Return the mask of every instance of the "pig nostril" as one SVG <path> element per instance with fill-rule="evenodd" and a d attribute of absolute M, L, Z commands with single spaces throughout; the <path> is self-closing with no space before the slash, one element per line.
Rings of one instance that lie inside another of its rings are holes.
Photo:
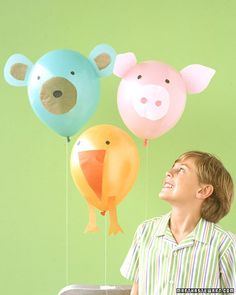
<path fill-rule="evenodd" d="M 158 99 L 155 103 L 155 104 L 157 107 L 161 106 L 162 102 L 159 100 Z"/>
<path fill-rule="evenodd" d="M 141 101 L 141 103 L 145 104 L 147 101 L 148 100 L 144 97 L 142 97 L 140 101 Z"/>
<path fill-rule="evenodd" d="M 61 97 L 63 93 L 61 93 L 63 92 L 59 90 L 55 90 L 53 93 L 53 95 L 56 99 L 57 98 Z"/>

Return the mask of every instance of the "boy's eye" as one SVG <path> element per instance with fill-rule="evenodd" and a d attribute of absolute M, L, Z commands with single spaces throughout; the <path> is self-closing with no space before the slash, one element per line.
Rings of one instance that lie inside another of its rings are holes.
<path fill-rule="evenodd" d="M 180 173 L 180 171 L 184 171 L 184 169 L 185 168 L 181 167 L 178 169 Z"/>

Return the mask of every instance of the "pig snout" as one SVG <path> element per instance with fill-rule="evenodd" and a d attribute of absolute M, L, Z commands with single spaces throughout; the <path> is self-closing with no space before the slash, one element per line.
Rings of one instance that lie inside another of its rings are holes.
<path fill-rule="evenodd" d="M 169 107 L 169 95 L 166 89 L 163 87 L 155 85 L 144 85 L 146 86 L 141 86 L 141 87 L 138 92 L 133 96 L 132 103 L 134 108 L 138 115 L 145 118 L 153 121 L 158 120 L 165 116 L 167 114 Z"/>

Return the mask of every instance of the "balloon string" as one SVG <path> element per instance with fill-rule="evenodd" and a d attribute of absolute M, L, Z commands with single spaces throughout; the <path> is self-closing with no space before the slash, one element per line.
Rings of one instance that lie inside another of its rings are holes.
<path fill-rule="evenodd" d="M 105 231 L 104 238 L 104 247 L 105 251 L 104 256 L 104 283 L 106 287 L 107 283 L 107 215 L 105 215 L 104 218 L 104 228 L 105 226 L 104 233 Z"/>
<path fill-rule="evenodd" d="M 149 187 L 148 183 L 149 179 L 149 161 L 148 163 L 149 157 L 149 145 L 146 145 L 145 150 L 146 150 L 145 155 L 145 207 L 144 205 L 145 211 L 145 220 L 147 219 L 148 213 L 148 199 L 149 195 L 148 197 L 149 191 L 148 189 Z"/>
<path fill-rule="evenodd" d="M 65 227 L 66 239 L 65 252 L 66 262 L 65 260 L 66 266 L 66 274 L 65 272 L 66 278 L 66 285 L 70 284 L 69 283 L 69 212 L 68 187 L 68 151 L 69 141 L 66 141 L 66 152 L 65 175 L 65 215 Z"/>

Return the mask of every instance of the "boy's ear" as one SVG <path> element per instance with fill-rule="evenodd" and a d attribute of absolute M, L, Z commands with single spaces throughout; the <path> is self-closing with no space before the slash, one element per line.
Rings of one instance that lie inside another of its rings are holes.
<path fill-rule="evenodd" d="M 107 76 L 112 74 L 113 70 L 116 53 L 114 49 L 110 46 L 105 44 L 102 44 L 98 45 L 93 49 L 89 55 L 89 59 L 92 63 L 93 64 L 98 75 L 99 76 Z"/>
<path fill-rule="evenodd" d="M 4 76 L 6 80 L 10 85 L 17 86 L 26 86 L 28 83 L 28 77 L 31 70 L 33 64 L 32 63 L 28 58 L 23 55 L 19 54 L 15 54 L 11 56 L 10 57 L 7 61 L 4 68 Z"/>
<path fill-rule="evenodd" d="M 199 199 L 204 200 L 211 196 L 214 190 L 214 187 L 210 184 L 202 184 L 201 187 L 198 192 L 198 197 Z"/>

